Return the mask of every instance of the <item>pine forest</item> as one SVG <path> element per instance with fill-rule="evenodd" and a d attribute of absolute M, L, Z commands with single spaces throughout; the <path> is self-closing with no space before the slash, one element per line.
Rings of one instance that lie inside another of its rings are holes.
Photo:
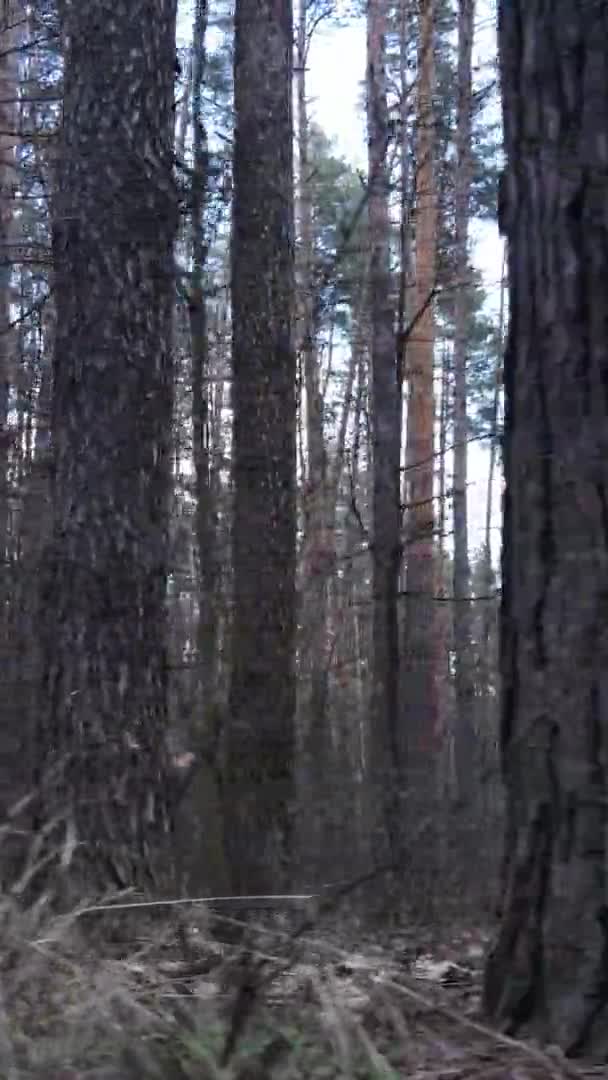
<path fill-rule="evenodd" d="M 20 1080 L 558 1080 L 608 1075 L 608 0 L 48 0 L 2 0 L 0 7 L 0 1080 Z"/>

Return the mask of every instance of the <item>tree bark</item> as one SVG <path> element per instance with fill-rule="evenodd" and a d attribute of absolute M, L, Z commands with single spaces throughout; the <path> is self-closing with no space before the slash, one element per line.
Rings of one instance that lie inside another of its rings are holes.
<path fill-rule="evenodd" d="M 458 796 L 466 802 L 461 811 L 467 818 L 471 811 L 478 763 L 475 756 L 474 699 L 475 695 L 471 632 L 470 571 L 468 543 L 467 464 L 469 430 L 467 404 L 467 347 L 470 300 L 468 246 L 469 210 L 471 188 L 472 58 L 475 5 L 474 0 L 459 0 L 458 31 L 458 93 L 456 144 L 455 207 L 455 264 L 456 282 L 453 366 L 454 376 L 454 451 L 453 506 L 454 548 L 453 571 L 456 716 L 455 729 L 455 759 Z"/>
<path fill-rule="evenodd" d="M 434 176 L 434 0 L 425 0 L 421 6 L 419 64 L 417 91 L 417 138 L 415 196 L 415 283 L 413 294 L 412 330 L 407 344 L 406 373 L 409 382 L 406 455 L 406 588 L 407 592 L 405 638 L 403 662 L 403 732 L 407 757 L 408 815 L 410 826 L 419 825 L 422 817 L 429 812 L 436 786 L 438 741 L 437 724 L 437 645 L 435 621 L 435 519 L 433 493 L 434 469 L 434 325 L 433 296 L 435 285 L 437 210 Z"/>
<path fill-rule="evenodd" d="M 3 253 L 0 263 L 0 647 L 7 629 L 5 621 L 8 615 L 9 585 L 9 464 L 11 436 L 8 426 L 9 410 L 9 396 L 14 358 L 12 354 L 15 345 L 14 334 L 10 332 L 11 279 L 13 268 L 10 258 L 10 245 L 14 240 L 15 193 L 17 184 L 16 155 L 18 119 L 19 41 L 21 30 L 22 7 L 21 0 L 6 0 L 0 15 L 0 247 Z"/>
<path fill-rule="evenodd" d="M 388 6 L 386 0 L 371 0 L 368 6 L 367 38 L 368 213 L 370 244 L 369 297 L 371 333 L 373 455 L 373 541 L 372 552 L 373 596 L 372 747 L 371 761 L 373 798 L 376 809 L 374 848 L 381 863 L 398 862 L 401 809 L 399 798 L 400 778 L 398 747 L 399 701 L 399 644 L 397 600 L 400 559 L 400 496 L 401 392 L 397 358 L 393 279 L 390 266 L 389 171 L 387 161 L 388 139 L 388 112 L 386 66 L 386 38 L 388 27 Z"/>
<path fill-rule="evenodd" d="M 410 136 L 410 75 L 408 57 L 412 19 L 409 0 L 399 0 L 397 12 L 399 41 L 399 111 L 400 129 L 399 156 L 400 187 L 399 194 L 399 280 L 397 314 L 398 375 L 401 394 L 403 398 L 403 375 L 406 368 L 406 352 L 407 348 L 406 331 L 410 315 L 412 276 L 412 215 L 413 195 Z"/>
<path fill-rule="evenodd" d="M 192 221 L 192 283 L 189 298 L 189 308 L 192 360 L 192 392 L 193 456 L 196 480 L 196 529 L 199 569 L 199 605 L 197 634 L 199 705 L 205 718 L 205 729 L 209 728 L 216 697 L 218 626 L 218 596 L 217 515 L 213 475 L 213 457 L 211 438 L 208 327 L 205 285 L 208 244 L 206 232 L 206 205 L 208 178 L 208 140 L 202 112 L 202 94 L 204 85 L 206 62 L 207 0 L 196 0 L 193 31 L 192 77 L 193 170 L 191 211 Z"/>
<path fill-rule="evenodd" d="M 138 883 L 153 866 L 152 847 L 167 827 L 164 762 L 167 691 L 165 604 L 173 375 L 171 352 L 173 289 L 173 244 L 177 221 L 177 200 L 172 178 L 173 94 L 175 51 L 175 0 L 111 0 L 73 4 L 63 0 L 58 6 L 64 54 L 64 103 L 53 230 L 57 322 L 51 426 L 53 461 L 52 538 L 46 552 L 42 609 L 44 671 L 38 721 L 38 778 L 45 782 L 46 801 L 41 809 L 41 824 L 60 812 L 67 824 L 64 840 L 58 840 L 63 863 L 71 861 L 91 889 Z"/>
<path fill-rule="evenodd" d="M 293 808 L 295 680 L 296 530 L 295 497 L 296 368 L 293 335 L 294 262 L 292 127 L 291 95 L 293 24 L 291 0 L 237 0 L 235 20 L 235 97 L 234 190 L 232 247 L 234 520 L 233 527 L 234 595 L 232 678 L 223 783 L 227 850 L 235 893 L 275 890 L 287 871 Z"/>
<path fill-rule="evenodd" d="M 608 223 L 605 212 L 608 177 L 604 108 L 608 99 L 608 14 L 604 4 L 559 0 L 549 8 L 519 0 L 499 4 L 499 35 L 507 164 L 501 186 L 500 225 L 508 240 L 509 326 L 505 363 L 505 511 L 502 580 L 502 757 L 507 799 L 507 829 L 500 931 L 486 968 L 485 1011 L 513 1031 L 528 1030 L 564 1048 L 569 1056 L 606 1047 L 608 931 L 606 837 L 608 718 L 608 638 L 605 625 L 608 590 L 608 434 L 606 327 L 608 323 Z"/>
<path fill-rule="evenodd" d="M 453 605 L 439 603 L 436 615 L 436 624 L 438 651 L 437 684 L 437 724 L 442 740 L 441 768 L 438 787 L 444 807 L 444 818 L 448 812 L 453 789 L 452 743 L 453 713 L 451 706 L 451 682 L 449 660 L 453 639 Z M 441 362 L 441 376 L 440 399 L 438 403 L 438 454 L 439 464 L 437 512 L 437 596 L 446 599 L 446 587 L 448 576 L 448 561 L 446 555 L 447 485 L 447 454 L 448 432 L 450 425 L 450 377 L 452 365 L 452 357 L 449 349 L 444 346 Z M 447 844 L 447 823 L 442 823 L 441 836 L 443 844 Z"/>

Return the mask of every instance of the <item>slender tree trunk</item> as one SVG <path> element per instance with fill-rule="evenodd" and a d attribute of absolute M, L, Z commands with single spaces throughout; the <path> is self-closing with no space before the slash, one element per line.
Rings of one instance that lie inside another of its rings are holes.
<path fill-rule="evenodd" d="M 470 814 L 478 765 L 475 755 L 474 701 L 475 691 L 471 633 L 470 572 L 468 543 L 467 470 L 468 440 L 469 429 L 467 407 L 467 346 L 471 291 L 467 281 L 469 273 L 468 246 L 469 210 L 471 185 L 472 53 L 474 26 L 475 0 L 459 0 L 458 31 L 458 94 L 456 144 L 455 211 L 455 259 L 456 267 L 455 328 L 453 362 L 454 378 L 454 463 L 453 496 L 454 557 L 453 565 L 454 627 L 456 713 L 455 732 L 455 758 L 458 795 L 466 803 L 462 810 L 467 818 Z"/>
<path fill-rule="evenodd" d="M 482 590 L 483 596 L 490 597 L 496 588 L 496 577 L 493 565 L 491 538 L 494 495 L 494 478 L 498 445 L 499 402 L 501 389 L 504 341 L 506 277 L 506 245 L 503 252 L 500 288 L 498 339 L 494 369 L 494 385 L 492 414 L 490 424 L 490 454 L 486 503 L 483 558 Z M 486 773 L 495 756 L 496 748 L 496 726 L 487 720 L 495 714 L 494 703 L 490 697 L 495 667 L 492 642 L 496 634 L 497 606 L 493 601 L 485 600 L 482 604 L 478 678 L 482 688 L 480 703 L 482 713 L 477 730 L 484 730 L 482 741 L 482 771 Z M 483 787 L 489 787 L 486 780 Z M 494 793 L 493 803 L 497 801 Z"/>
<path fill-rule="evenodd" d="M 608 933 L 606 832 L 608 727 L 606 600 L 608 593 L 608 432 L 606 327 L 608 323 L 608 223 L 605 212 L 608 183 L 605 107 L 608 96 L 608 22 L 604 6 L 585 2 L 532 5 L 524 0 L 503 0 L 498 9 L 506 158 L 501 187 L 500 225 L 508 240 L 510 322 L 505 360 L 505 503 L 502 579 L 502 756 L 507 798 L 507 824 L 501 926 L 486 968 L 485 1003 L 487 1012 L 514 1032 L 527 1030 L 564 1048 L 569 1057 L 597 1048 L 604 1058 L 608 1047 Z"/>
<path fill-rule="evenodd" d="M 330 777 L 331 739 L 327 714 L 329 683 L 328 640 L 327 632 L 329 587 L 335 561 L 335 541 L 328 522 L 330 514 L 322 393 L 315 312 L 318 305 L 314 297 L 313 201 L 306 91 L 306 69 L 308 54 L 307 0 L 299 0 L 296 45 L 297 142 L 298 150 L 298 214 L 299 236 L 297 268 L 299 311 L 298 344 L 305 391 L 307 474 L 303 500 L 304 522 L 300 627 L 300 725 L 302 740 L 302 775 L 300 809 L 304 825 L 302 836 L 304 872 L 309 884 L 318 873 L 324 881 L 331 866 L 333 845 L 328 834 L 332 785 Z"/>
<path fill-rule="evenodd" d="M 53 457 L 53 533 L 45 558 L 42 631 L 45 660 L 38 726 L 39 774 L 48 783 L 42 821 L 60 812 L 66 822 L 65 842 L 58 841 L 62 862 L 77 861 L 79 871 L 92 888 L 131 884 L 153 867 L 152 846 L 168 825 L 163 766 L 167 691 L 165 592 L 166 588 L 173 373 L 171 357 L 173 290 L 173 244 L 177 222 L 177 200 L 172 178 L 175 0 L 142 0 L 136 11 L 128 0 L 115 0 L 104 8 L 84 0 L 76 5 L 60 0 L 59 13 L 64 55 L 64 103 L 53 233 L 57 321 L 51 430 Z"/>
<path fill-rule="evenodd" d="M 23 631 L 22 613 L 17 604 L 20 563 L 18 549 L 18 524 L 15 510 L 9 510 L 9 496 L 12 485 L 18 490 L 23 444 L 24 400 L 20 401 L 19 422 L 21 430 L 14 439 L 8 427 L 10 390 L 20 390 L 23 395 L 25 369 L 19 367 L 16 336 L 11 329 L 11 287 L 13 271 L 10 246 L 15 236 L 15 194 L 17 185 L 16 152 L 18 121 L 19 40 L 21 35 L 20 20 L 23 14 L 20 0 L 7 0 L 0 15 L 0 673 L 0 812 L 14 799 L 23 793 L 22 783 L 24 778 L 22 739 L 26 714 L 23 707 L 22 684 L 18 678 L 19 637 Z M 4 863 L 8 862 L 9 850 L 5 850 Z"/>
<path fill-rule="evenodd" d="M 191 352 L 193 454 L 196 489 L 195 529 L 198 560 L 198 609 L 196 621 L 197 661 L 194 694 L 196 705 L 189 742 L 200 750 L 201 760 L 184 804 L 176 850 L 181 874 L 180 886 L 196 894 L 204 887 L 220 893 L 229 887 L 224 851 L 221 801 L 217 783 L 217 745 L 220 725 L 217 700 L 220 570 L 218 555 L 216 457 L 214 453 L 207 306 L 205 291 L 208 249 L 206 210 L 208 179 L 208 141 L 203 115 L 202 98 L 206 73 L 207 0 L 195 0 L 192 50 L 186 98 L 191 85 L 193 172 L 191 194 L 191 246 L 192 262 L 191 285 L 188 300 Z M 179 138 L 184 142 L 186 123 L 182 122 Z M 186 833 L 187 843 L 179 843 Z"/>
<path fill-rule="evenodd" d="M 368 585 L 361 586 L 360 564 L 356 556 L 361 550 L 362 537 L 355 515 L 350 508 L 344 516 L 345 550 L 350 556 L 341 579 L 334 579 L 334 603 L 351 614 L 356 652 L 359 661 L 356 673 L 357 678 L 355 723 L 349 715 L 343 743 L 348 745 L 346 760 L 351 766 L 353 782 L 354 821 L 345 822 L 346 835 L 352 836 L 357 848 L 359 863 L 354 860 L 350 851 L 340 864 L 346 874 L 356 873 L 360 865 L 368 868 L 373 858 L 378 861 L 372 836 L 378 825 L 378 810 L 383 811 L 376 792 L 372 795 L 370 780 L 374 775 L 370 767 L 370 759 L 375 752 L 373 724 L 369 709 L 370 685 L 367 669 L 359 660 L 372 654 L 372 645 L 367 616 L 369 609 L 358 602 L 361 595 L 369 602 Z M 353 351 L 356 356 L 356 385 L 353 404 L 353 434 L 349 457 L 349 474 L 345 482 L 344 496 L 347 504 L 354 498 L 358 500 L 364 496 L 361 480 L 361 446 L 369 391 L 368 352 L 370 336 L 369 329 L 369 303 L 363 289 L 354 317 Z M 365 577 L 369 572 L 369 563 L 366 555 Z M 371 456 L 371 447 L 369 442 L 365 449 Z"/>
<path fill-rule="evenodd" d="M 291 94 L 293 30 L 291 0 L 237 0 L 235 20 L 235 129 L 232 258 L 234 461 L 235 500 L 233 529 L 234 603 L 232 675 L 224 776 L 225 838 L 235 892 L 273 891 L 284 876 L 289 853 L 294 780 L 296 510 L 295 501 L 296 368 L 293 335 L 294 265 L 292 126 Z"/>
<path fill-rule="evenodd" d="M 491 542 L 492 519 L 494 490 L 494 479 L 498 442 L 497 432 L 499 412 L 499 403 L 501 383 L 501 372 L 503 360 L 505 314 L 506 268 L 506 247 L 503 254 L 500 287 L 499 322 L 499 337 L 494 369 L 494 386 L 492 412 L 490 426 L 490 457 L 488 469 L 488 479 L 486 505 L 484 539 L 484 550 L 489 579 L 493 580 Z"/>
<path fill-rule="evenodd" d="M 436 787 L 438 743 L 437 726 L 437 651 L 434 594 L 435 590 L 434 439 L 434 394 L 433 389 L 435 329 L 432 297 L 435 287 L 437 212 L 434 172 L 434 0 L 426 0 L 421 4 L 417 115 L 416 220 L 415 238 L 416 242 L 413 327 L 408 343 L 406 372 L 409 383 L 406 454 L 407 562 L 406 586 L 407 592 L 404 662 L 403 726 L 407 754 L 408 816 L 410 828 L 419 827 L 422 818 L 429 813 Z"/>
<path fill-rule="evenodd" d="M 367 23 L 367 101 L 370 262 L 369 287 L 371 338 L 373 452 L 373 578 L 372 771 L 373 799 L 377 803 L 375 848 L 381 861 L 385 863 L 388 854 L 396 864 L 399 857 L 399 832 L 401 812 L 399 801 L 400 776 L 397 737 L 399 718 L 399 647 L 397 599 L 400 558 L 400 498 L 401 398 L 396 346 L 393 278 L 390 265 L 389 172 L 387 162 L 388 136 L 388 112 L 386 74 L 386 43 L 388 8 L 386 0 L 369 0 Z M 384 850 L 387 835 L 390 851 Z"/>
<path fill-rule="evenodd" d="M 406 330 L 410 316 L 411 300 L 411 256 L 412 240 L 411 213 L 413 198 L 410 161 L 411 153 L 409 132 L 410 112 L 408 54 L 410 43 L 410 0 L 399 0 L 398 16 L 399 20 L 399 62 L 400 134 L 399 156 L 400 164 L 399 253 L 400 258 L 398 304 L 397 311 L 397 338 L 400 394 L 403 394 L 403 375 L 406 368 Z"/>
<path fill-rule="evenodd" d="M 192 201 L 192 283 L 189 300 L 192 359 L 193 456 L 196 480 L 196 527 L 200 584 L 197 644 L 199 671 L 199 702 L 208 725 L 216 694 L 218 617 L 217 590 L 218 584 L 216 512 L 212 474 L 213 470 L 211 434 L 208 334 L 205 283 L 208 243 L 206 233 L 206 208 L 208 157 L 207 136 L 202 111 L 202 93 L 204 85 L 206 60 L 207 0 L 196 0 L 193 34 L 192 78 L 193 166 Z"/>
<path fill-rule="evenodd" d="M 447 443 L 450 420 L 450 381 L 451 355 L 448 347 L 444 345 L 441 363 L 441 386 L 438 413 L 439 442 L 438 451 L 439 462 L 437 524 L 437 596 L 446 598 L 447 561 L 446 556 L 447 484 Z M 452 782 L 449 764 L 450 755 L 449 748 L 451 732 L 450 713 L 450 676 L 449 665 L 450 643 L 452 636 L 452 614 L 448 603 L 439 603 L 436 618 L 438 648 L 437 723 L 442 735 L 443 746 L 441 778 L 439 786 L 444 806 L 448 806 L 448 794 L 451 794 Z M 442 827 L 442 840 L 447 843 L 447 829 Z"/>
<path fill-rule="evenodd" d="M 188 127 L 193 80 L 195 56 L 195 48 L 196 38 L 194 38 L 193 47 L 190 53 L 187 69 L 184 80 L 184 86 L 182 98 L 176 118 L 175 131 L 175 151 L 178 161 L 183 162 L 185 151 L 186 138 Z M 206 21 L 205 17 L 206 5 L 203 5 L 202 13 L 198 7 L 195 12 L 194 29 L 198 30 L 199 20 L 202 16 L 203 26 Z"/>
<path fill-rule="evenodd" d="M 10 588 L 9 575 L 9 515 L 8 511 L 9 491 L 9 478 L 8 474 L 10 438 L 8 427 L 9 398 L 15 341 L 10 329 L 10 296 L 12 267 L 9 247 L 14 235 L 14 222 L 16 177 L 16 154 L 18 119 L 19 40 L 21 29 L 22 7 L 21 0 L 5 0 L 0 17 L 0 248 L 3 253 L 0 265 L 0 646 L 5 632 Z"/>

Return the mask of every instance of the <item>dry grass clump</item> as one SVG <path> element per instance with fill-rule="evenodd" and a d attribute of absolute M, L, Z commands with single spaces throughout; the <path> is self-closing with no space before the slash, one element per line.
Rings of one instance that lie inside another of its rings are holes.
<path fill-rule="evenodd" d="M 82 930 L 79 909 L 68 916 L 53 916 L 43 901 L 27 908 L 11 897 L 0 897 L 0 1077 L 9 1079 L 43 1077 L 47 1080 L 74 1080 L 86 1077 L 112 1078 L 125 1076 L 120 1063 L 124 1049 L 134 1041 L 144 1047 L 168 1036 L 174 1027 L 169 1011 L 162 1007 L 162 993 L 157 974 L 149 964 L 136 963 L 136 957 L 122 959 L 93 945 Z"/>
<path fill-rule="evenodd" d="M 476 1020 L 463 992 L 424 984 L 394 958 L 394 950 L 361 945 L 356 955 L 311 932 L 295 935 L 272 925 L 249 927 L 238 947 L 218 947 L 203 921 L 196 925 L 191 913 L 178 926 L 167 917 L 153 923 L 143 908 L 121 926 L 100 911 L 94 915 L 80 907 L 68 916 L 55 916 L 43 901 L 27 907 L 10 896 L 0 897 L 0 1080 L 264 1080 L 275 1077 L 285 1080 L 398 1080 L 552 1080 L 582 1076 L 556 1053 L 547 1053 L 491 1032 Z"/>

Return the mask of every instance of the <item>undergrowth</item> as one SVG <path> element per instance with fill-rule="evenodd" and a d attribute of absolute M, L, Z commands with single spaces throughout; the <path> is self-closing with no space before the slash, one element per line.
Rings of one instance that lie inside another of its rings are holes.
<path fill-rule="evenodd" d="M 446 999 L 446 987 L 419 982 L 408 967 L 415 952 L 394 940 L 384 947 L 360 940 L 356 950 L 337 943 L 338 934 L 310 927 L 296 935 L 275 923 L 248 927 L 237 946 L 220 945 L 207 917 L 194 913 L 150 917 L 143 908 L 120 917 L 108 911 L 79 909 L 59 918 L 42 902 L 26 907 L 12 896 L 0 897 L 0 1080 L 248 1080 L 334 1080 L 394 1080 L 408 1076 L 417 1080 L 507 1080 L 581 1075 L 555 1057 L 489 1031 L 475 1017 L 475 972 L 456 998 Z"/>

